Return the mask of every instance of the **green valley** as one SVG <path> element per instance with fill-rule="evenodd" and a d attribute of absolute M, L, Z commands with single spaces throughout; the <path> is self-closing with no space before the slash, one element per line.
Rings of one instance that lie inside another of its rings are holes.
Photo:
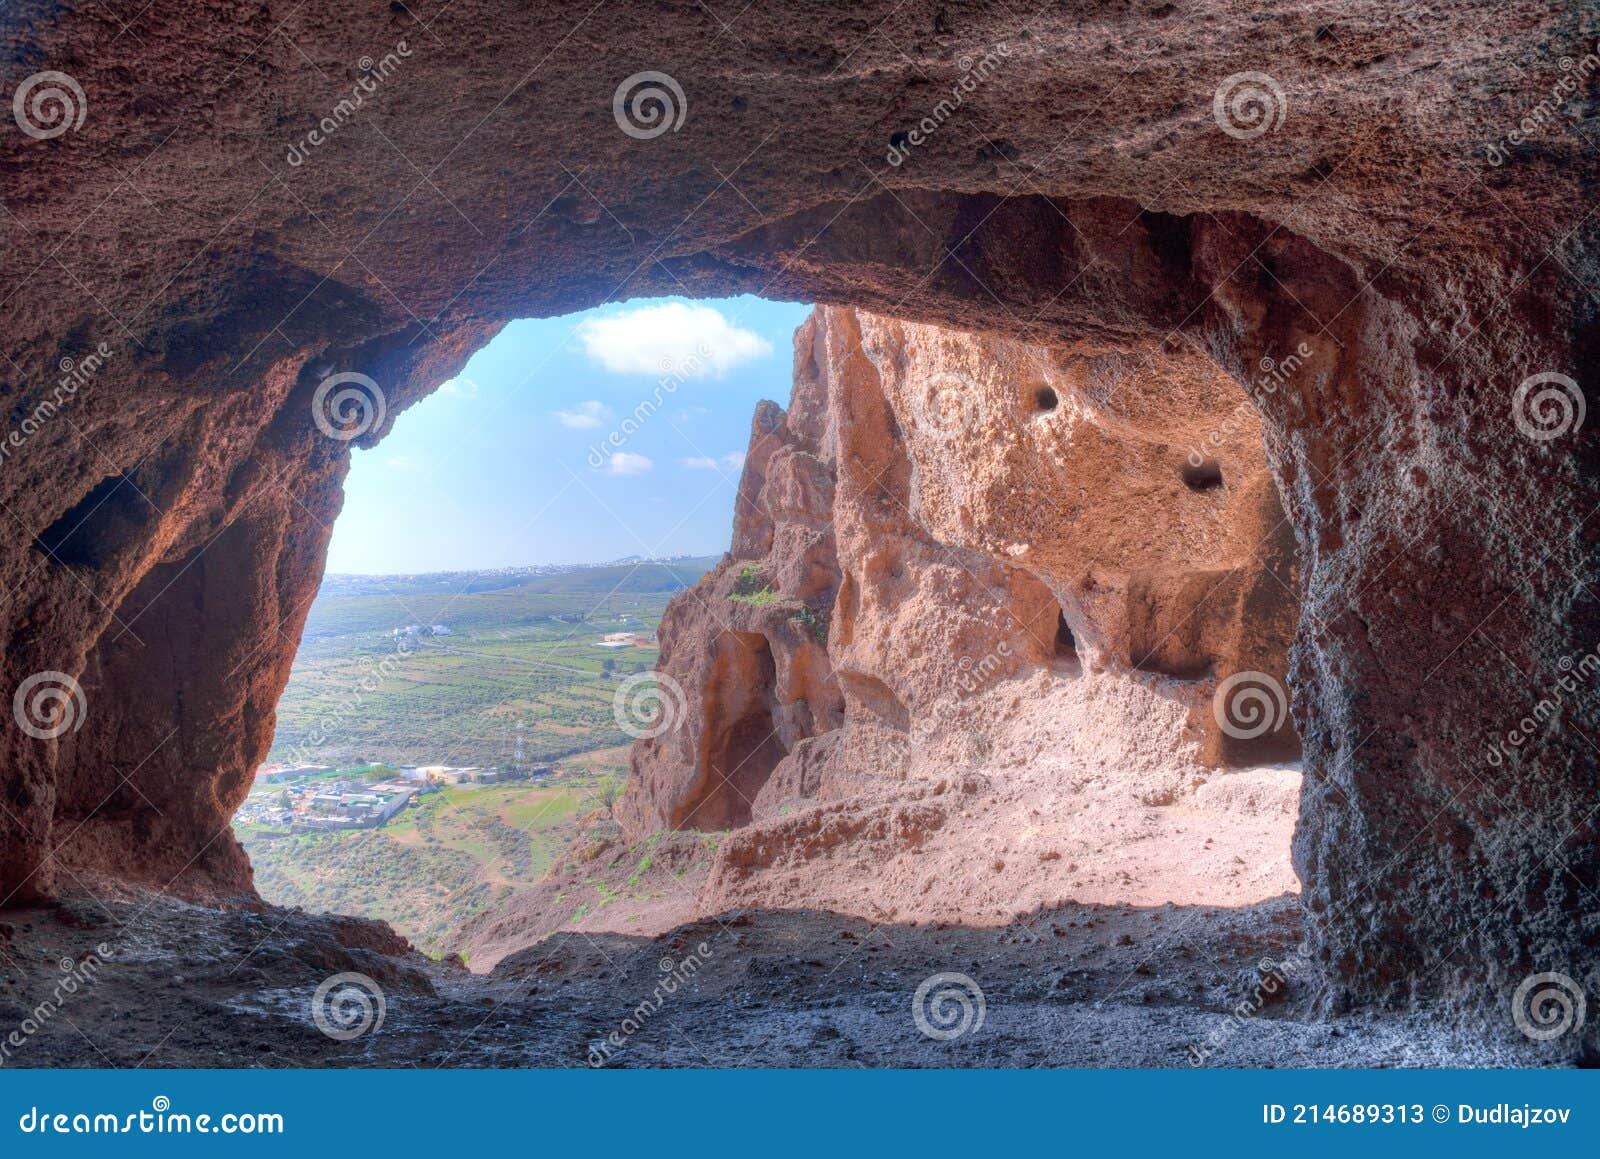
<path fill-rule="evenodd" d="M 630 739 L 617 724 L 612 703 L 618 680 L 655 666 L 655 633 L 667 601 L 718 561 L 712 556 L 582 567 L 378 577 L 328 576 L 312 606 L 290 679 L 279 705 L 274 744 L 234 828 L 254 864 L 258 891 L 273 903 L 384 919 L 431 954 L 452 952 L 451 935 L 460 922 L 537 883 L 571 837 L 577 815 L 607 806 L 627 768 Z M 404 783 L 418 787 L 373 801 L 358 794 Z M 311 811 L 335 787 L 346 796 Z"/>

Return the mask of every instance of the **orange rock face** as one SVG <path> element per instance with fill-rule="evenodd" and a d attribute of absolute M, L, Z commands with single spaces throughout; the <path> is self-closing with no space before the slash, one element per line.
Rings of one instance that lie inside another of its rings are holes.
<path fill-rule="evenodd" d="M 1204 363 L 1151 350 L 1142 357 L 1093 351 L 1055 351 L 1010 340 L 888 320 L 850 309 L 821 307 L 797 334 L 794 393 L 788 414 L 765 402 L 758 410 L 739 496 L 732 551 L 722 565 L 672 602 L 663 625 L 662 682 L 672 689 L 660 735 L 640 740 L 622 815 L 634 838 L 662 828 L 723 829 L 774 818 L 812 801 L 848 798 L 908 778 L 941 778 L 972 764 L 973 704 L 1002 685 L 1018 691 L 981 731 L 1006 731 L 1033 717 L 1069 745 L 1091 743 L 1164 750 L 1177 781 L 1184 766 L 1256 765 L 1299 754 L 1285 699 L 1287 654 L 1297 609 L 1291 537 L 1261 451 L 1259 428 L 1237 385 Z M 1052 721 L 1051 690 L 1081 682 L 1117 689 L 1116 696 L 1160 702 L 1167 712 Z M 1226 691 L 1244 676 L 1278 696 L 1262 729 L 1230 717 Z M 1176 781 L 1155 793 L 1170 800 L 1190 787 Z M 1213 437 L 1231 417 L 1238 429 Z"/>

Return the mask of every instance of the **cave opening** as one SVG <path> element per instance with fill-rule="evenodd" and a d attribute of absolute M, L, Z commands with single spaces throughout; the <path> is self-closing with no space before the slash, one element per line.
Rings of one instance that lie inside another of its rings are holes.
<path fill-rule="evenodd" d="M 125 68 L 114 52 L 91 77 L 89 130 L 52 143 L 18 139 L 17 235 L 59 244 L 71 285 L 31 275 L 33 246 L 16 245 L 13 404 L 109 317 L 120 324 L 118 354 L 95 389 L 9 466 L 16 552 L 7 653 L 16 681 L 65 671 L 95 708 L 79 732 L 9 739 L 0 883 L 49 897 L 52 864 L 165 880 L 164 849 L 197 897 L 244 897 L 251 891 L 237 853 L 216 825 L 247 797 L 338 506 L 343 453 L 308 423 L 322 360 L 372 375 L 399 411 L 511 317 L 551 314 L 624 290 L 696 294 L 775 286 L 1047 344 L 1190 346 L 1256 388 L 1241 415 L 1266 415 L 1273 473 L 1306 553 L 1302 572 L 1221 552 L 1167 559 L 1181 534 L 1208 545 L 1262 544 L 1278 516 L 1219 530 L 1214 519 L 1271 487 L 1237 451 L 1261 440 L 1226 411 L 1174 417 L 1189 391 L 1146 391 L 1116 422 L 1161 463 L 1115 450 L 1072 465 L 1089 484 L 1035 488 L 1089 512 L 1101 494 L 1158 498 L 1182 514 L 1176 532 L 1125 501 L 1082 536 L 1136 557 L 1125 568 L 1058 553 L 1059 545 L 1013 532 L 1001 487 L 918 510 L 933 540 L 1030 573 L 1068 610 L 1086 675 L 1133 673 L 1141 708 L 1181 710 L 1207 769 L 1245 767 L 1263 740 L 1285 740 L 1289 682 L 1280 649 L 1281 592 L 1307 596 L 1293 664 L 1315 791 L 1306 793 L 1297 845 L 1316 922 L 1313 951 L 1355 995 L 1500 994 L 1508 973 L 1584 962 L 1571 880 L 1529 888 L 1526 868 L 1554 849 L 1594 880 L 1594 850 L 1574 848 L 1558 825 L 1594 778 L 1594 760 L 1562 724 L 1545 759 L 1495 760 L 1493 775 L 1463 779 L 1459 767 L 1505 709 L 1554 676 L 1593 618 L 1580 599 L 1596 568 L 1581 528 L 1543 525 L 1592 508 L 1593 422 L 1582 425 L 1583 391 L 1592 398 L 1593 306 L 1571 273 L 1589 268 L 1581 140 L 1548 131 L 1529 157 L 1491 175 L 1464 160 L 1484 152 L 1472 126 L 1510 125 L 1543 97 L 1550 62 L 1581 31 L 1571 21 L 1511 21 L 1490 60 L 1441 61 L 1428 55 L 1459 36 L 1411 37 L 1404 22 L 1259 20 L 1257 45 L 1240 50 L 1236 20 L 1191 21 L 1191 37 L 1163 59 L 1160 28 L 1171 4 L 1087 24 L 1048 12 L 1027 44 L 930 142 L 893 130 L 923 114 L 963 49 L 1003 30 L 983 13 L 892 13 L 855 53 L 856 14 L 763 23 L 738 69 L 694 25 L 675 26 L 641 59 L 624 65 L 592 20 L 562 58 L 662 70 L 686 82 L 695 110 L 682 134 L 607 123 L 606 93 L 615 77 L 551 70 L 527 79 L 527 46 L 564 43 L 566 10 L 531 5 L 479 29 L 467 19 L 459 52 L 419 52 L 402 80 L 316 158 L 269 165 L 277 192 L 263 198 L 260 164 L 324 115 L 347 66 L 383 33 L 353 17 L 304 28 L 305 53 L 259 62 L 221 25 L 170 47 L 170 68 Z M 517 666 L 509 639 L 465 637 L 459 603 L 431 583 L 352 597 L 411 604 L 394 626 L 417 636 L 373 638 L 354 663 L 286 696 L 280 717 L 301 713 L 300 752 L 337 773 L 359 755 L 350 724 L 372 705 L 368 678 L 394 688 L 377 741 L 413 734 L 465 682 L 417 675 L 436 660 L 552 672 L 561 650 Z M 985 681 L 1003 660 L 976 625 L 1006 603 L 943 619 L 920 605 L 912 582 L 866 588 L 827 646 L 892 691 L 914 722 L 929 710 L 914 693 L 934 671 L 947 689 Z M 455 526 L 511 532 L 543 501 L 596 495 L 591 527 L 620 515 L 648 543 L 678 513 L 625 481 L 658 481 L 669 464 L 632 437 L 547 487 L 504 486 L 535 500 L 509 515 L 487 495 L 457 496 Z M 482 745 L 485 761 L 585 729 L 604 697 L 547 698 L 550 728 L 510 711 L 458 715 L 451 747 Z M 1083 403 L 1068 387 L 1045 409 L 1025 377 L 996 426 L 1044 472 Z M 170 442 L 159 514 L 74 507 L 109 472 Z M 28 67 L 71 66 L 102 41 L 86 8 L 18 34 Z M 431 473 L 390 437 L 380 485 L 403 499 L 379 540 L 417 546 L 424 509 L 406 472 Z M 1222 85 L 1270 67 L 1290 89 L 1256 135 L 1227 122 Z M 165 120 L 183 117 L 151 78 L 193 77 L 216 132 L 169 137 Z M 791 748 L 795 783 L 860 770 L 873 754 L 824 752 L 819 732 Z M 1149 40 L 1154 55 L 1136 64 L 1130 102 L 1072 70 Z M 116 188 L 140 142 L 160 142 L 160 191 L 131 202 Z M 1452 111 L 1410 126 L 1400 148 L 1365 148 L 1407 96 Z M 581 394 L 542 421 L 601 439 L 611 431 L 597 395 Z M 115 769 L 126 769 L 111 857 L 85 851 Z M 555 462 L 505 415 L 511 450 L 468 454 L 487 470 L 516 457 Z M 1531 432 L 1522 404 L 1565 392 L 1571 425 Z M 949 450 L 959 429 L 928 436 L 973 491 L 1000 473 Z M 315 612 L 301 660 L 330 661 L 339 626 Z M 854 513 L 885 537 L 904 519 L 892 501 Z M 1479 930 L 1438 973 L 1417 977 L 1469 922 Z M 680 456 L 730 473 L 728 440 Z M 774 618 L 808 573 L 773 574 Z M 1259 688 L 1238 719 L 1217 707 L 1226 692 Z M 481 758 L 447 750 L 408 759 L 467 767 Z M 1183 471 L 1191 446 L 1216 451 L 1214 468 Z M 411 154 L 449 179 L 415 187 Z M 627 650 L 605 678 L 612 687 L 636 675 Z M 1258 614 L 1270 630 L 1249 638 L 1229 618 Z M 898 486 L 905 466 L 880 460 L 883 492 Z M 440 108 L 480 110 L 452 133 Z M 1595 703 L 1573 704 L 1572 727 L 1594 722 Z M 1038 670 L 1054 655 L 1039 612 Z M 650 812 L 659 802 L 628 790 L 625 805 Z"/>
<path fill-rule="evenodd" d="M 1075 637 L 1063 611 L 1058 609 L 1056 627 L 1053 642 L 1053 659 L 1057 667 L 1068 672 L 1081 674 L 1082 668 Z"/>
<path fill-rule="evenodd" d="M 655 675 L 667 603 L 718 563 L 728 546 L 753 415 L 768 396 L 787 400 L 792 335 L 808 306 L 744 296 L 730 299 L 643 299 L 562 316 L 513 322 L 425 398 L 407 399 L 375 376 L 332 374 L 325 437 L 333 444 L 373 430 L 383 438 L 354 446 L 320 588 L 310 605 L 287 686 L 278 701 L 272 746 L 232 824 L 252 862 L 256 889 L 270 902 L 382 919 L 431 952 L 454 952 L 469 920 L 504 912 L 512 899 L 535 889 L 581 826 L 612 828 L 625 795 L 631 745 L 681 723 L 685 690 Z M 715 831 L 747 823 L 757 788 L 785 752 L 773 731 L 772 654 L 746 639 L 729 652 L 743 685 L 769 694 L 721 723 L 706 806 L 691 823 Z M 764 576 L 738 598 L 717 597 L 720 616 L 782 596 Z M 815 617 L 793 629 L 816 636 L 823 622 Z"/>
<path fill-rule="evenodd" d="M 1192 491 L 1202 492 L 1222 488 L 1224 481 L 1221 465 L 1215 461 L 1207 459 L 1197 462 L 1191 460 L 1184 463 L 1180 473 L 1185 486 Z"/>
<path fill-rule="evenodd" d="M 718 671 L 713 678 L 719 689 L 707 697 L 710 704 L 706 730 L 704 762 L 704 784 L 684 816 L 682 826 L 699 830 L 737 829 L 750 823 L 756 799 L 774 770 L 788 754 L 776 720 L 776 665 L 771 645 L 764 635 L 745 632 L 728 632 L 717 642 Z"/>

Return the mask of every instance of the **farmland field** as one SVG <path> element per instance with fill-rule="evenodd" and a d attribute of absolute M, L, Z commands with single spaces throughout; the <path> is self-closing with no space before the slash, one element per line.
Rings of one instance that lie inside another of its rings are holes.
<path fill-rule="evenodd" d="M 431 954 L 452 952 L 451 934 L 460 922 L 535 884 L 569 841 L 577 815 L 603 805 L 609 787 L 626 772 L 630 738 L 617 726 L 612 707 L 616 681 L 654 666 L 658 652 L 651 640 L 670 595 L 695 581 L 716 559 L 691 558 L 571 569 L 396 577 L 329 576 L 312 607 L 278 717 L 269 764 L 326 766 L 361 779 L 395 775 L 395 767 L 432 765 L 513 768 L 554 764 L 555 772 L 536 780 L 454 785 L 425 795 L 382 827 L 310 834 L 236 820 L 235 831 L 251 858 L 260 895 L 273 903 L 383 919 Z M 257 783 L 244 815 L 257 815 L 285 792 L 285 785 Z M 596 646 L 611 633 L 628 633 L 628 645 L 611 649 Z M 298 784 L 332 780 L 331 773 L 303 778 Z M 415 624 L 425 629 L 416 635 L 394 636 Z M 361 772 L 375 763 L 386 773 Z"/>
<path fill-rule="evenodd" d="M 437 955 L 454 950 L 449 937 L 459 923 L 539 881 L 571 837 L 575 816 L 601 804 L 601 778 L 573 774 L 542 783 L 518 782 L 499 785 L 450 787 L 428 795 L 381 829 L 279 837 L 249 826 L 235 826 L 256 870 L 256 884 L 263 897 L 276 904 L 383 919 L 425 951 Z"/>
<path fill-rule="evenodd" d="M 398 577 L 329 577 L 313 604 L 288 686 L 278 706 L 277 730 L 268 762 L 340 766 L 376 761 L 393 765 L 499 765 L 521 763 L 541 763 L 627 743 L 612 711 L 615 680 L 653 667 L 658 653 L 653 645 L 607 649 L 596 646 L 609 633 L 628 632 L 648 641 L 671 594 L 699 578 L 716 560 L 704 557 L 576 569 L 550 574 L 525 572 Z M 449 635 L 392 636 L 411 625 L 444 625 Z"/>

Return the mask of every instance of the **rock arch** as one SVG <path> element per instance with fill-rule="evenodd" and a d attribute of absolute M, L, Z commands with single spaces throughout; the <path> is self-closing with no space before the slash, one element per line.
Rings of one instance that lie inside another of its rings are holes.
<path fill-rule="evenodd" d="M 1594 976 L 1599 700 L 1563 692 L 1559 716 L 1527 743 L 1500 742 L 1599 639 L 1594 426 L 1516 410 L 1520 382 L 1560 374 L 1569 407 L 1594 387 L 1597 343 L 1592 91 L 1566 95 L 1530 142 L 1507 136 L 1555 90 L 1560 58 L 1594 50 L 1593 13 L 1514 0 L 1489 18 L 1465 3 L 1395 15 L 1384 6 L 1223 5 L 1020 13 L 1001 3 L 756 4 L 743 11 L 555 2 L 508 12 L 455 3 L 423 24 L 402 7 L 273 3 L 232 10 L 181 4 L 148 9 L 130 38 L 106 12 L 22 2 L 5 13 L 7 91 L 41 68 L 71 73 L 88 103 L 82 125 L 56 136 L 0 131 L 7 440 L 0 492 L 13 534 L 0 549 L 5 688 L 43 671 L 77 680 L 88 705 L 77 730 L 43 740 L 8 727 L 1 752 L 0 898 L 37 897 L 92 869 L 212 896 L 249 892 L 248 869 L 225 826 L 262 751 L 321 561 L 349 447 L 312 423 L 312 397 L 330 372 L 360 372 L 380 384 L 390 417 L 453 371 L 505 321 L 640 294 L 753 292 L 860 306 L 888 315 L 1112 350 L 1178 344 L 1254 387 L 1268 454 L 1303 559 L 1303 614 L 1292 659 L 1309 776 L 1296 848 L 1314 946 L 1351 996 L 1486 999 L 1537 968 Z M 644 69 L 676 77 L 688 105 L 680 125 L 653 137 L 626 134 L 612 117 L 614 88 Z M 71 536 L 61 522 L 114 473 L 144 494 L 154 516 L 110 521 L 86 553 L 38 552 Z M 1225 81 L 1267 69 L 1283 102 L 1267 131 L 1228 131 L 1212 99 Z M 363 78 L 362 60 L 399 61 L 356 112 L 288 159 Z M 996 65 L 969 89 L 962 64 L 979 52 Z M 83 382 L 65 377 L 102 346 L 109 352 Z"/>

